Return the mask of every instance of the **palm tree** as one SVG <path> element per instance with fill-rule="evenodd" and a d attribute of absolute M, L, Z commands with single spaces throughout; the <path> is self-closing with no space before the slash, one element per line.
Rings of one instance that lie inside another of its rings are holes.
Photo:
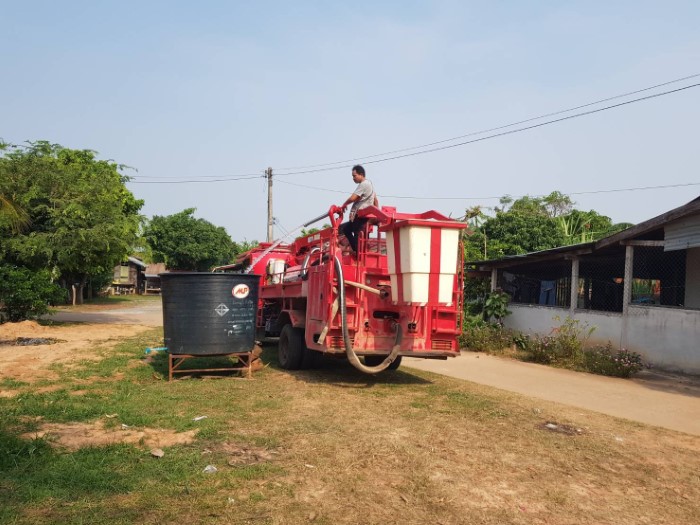
<path fill-rule="evenodd" d="M 30 221 L 27 213 L 7 195 L 0 193 L 0 223 L 6 221 L 9 225 L 11 233 L 19 233 L 28 225 Z"/>
<path fill-rule="evenodd" d="M 472 227 L 475 231 L 479 231 L 484 222 L 488 217 L 483 211 L 481 205 L 476 205 L 466 210 L 464 219 L 466 220 L 470 227 Z M 484 237 L 484 258 L 487 258 L 487 237 L 485 232 L 482 232 Z"/>

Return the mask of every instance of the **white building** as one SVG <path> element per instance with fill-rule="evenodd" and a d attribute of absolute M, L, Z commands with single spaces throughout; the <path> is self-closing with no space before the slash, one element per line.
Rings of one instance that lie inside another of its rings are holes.
<path fill-rule="evenodd" d="M 552 319 L 570 317 L 595 328 L 590 343 L 604 343 L 609 341 L 615 346 L 640 353 L 646 361 L 660 368 L 700 375 L 700 196 L 689 203 L 606 238 L 593 242 L 475 263 L 478 270 L 491 272 L 491 289 L 500 288 L 512 297 L 509 309 L 513 312 L 504 320 L 507 327 L 526 333 L 545 335 L 561 323 Z"/>

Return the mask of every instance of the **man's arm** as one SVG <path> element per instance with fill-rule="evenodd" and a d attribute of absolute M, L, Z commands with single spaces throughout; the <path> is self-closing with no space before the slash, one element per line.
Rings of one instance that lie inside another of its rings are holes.
<path fill-rule="evenodd" d="M 348 205 L 360 199 L 360 196 L 354 193 L 348 197 L 348 198 L 342 205 L 341 207 L 343 211 L 344 212 Z"/>

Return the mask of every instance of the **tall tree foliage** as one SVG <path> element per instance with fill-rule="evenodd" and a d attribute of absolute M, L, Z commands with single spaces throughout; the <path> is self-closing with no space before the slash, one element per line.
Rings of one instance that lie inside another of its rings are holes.
<path fill-rule="evenodd" d="M 167 268 L 173 270 L 207 271 L 216 266 L 226 264 L 231 262 L 238 250 L 237 246 L 231 239 L 223 227 L 218 227 L 203 219 L 194 218 L 195 208 L 190 208 L 169 216 L 154 216 L 144 230 L 144 237 L 151 249 L 154 262 L 164 262 Z"/>
<path fill-rule="evenodd" d="M 500 206 L 495 209 L 495 216 L 486 217 L 479 206 L 466 211 L 466 217 L 474 234 L 466 239 L 465 260 L 491 259 L 549 249 L 561 246 L 597 240 L 631 226 L 629 223 L 613 224 L 611 219 L 592 210 L 587 212 L 575 209 L 573 200 L 557 190 L 544 197 L 534 197 L 526 196 L 515 200 L 507 196 L 500 199 Z"/>
<path fill-rule="evenodd" d="M 78 283 L 82 298 L 82 289 L 91 277 L 101 275 L 109 271 L 129 254 L 141 220 L 139 213 L 144 201 L 135 199 L 124 183 L 129 179 L 120 173 L 121 166 L 112 161 L 98 160 L 94 151 L 70 149 L 44 141 L 30 143 L 28 147 L 5 147 L 6 151 L 0 159 L 0 195 L 12 205 L 15 220 L 5 212 L 0 220 L 1 256 L 5 261 L 32 269 L 47 269 L 57 278 L 67 283 Z"/>

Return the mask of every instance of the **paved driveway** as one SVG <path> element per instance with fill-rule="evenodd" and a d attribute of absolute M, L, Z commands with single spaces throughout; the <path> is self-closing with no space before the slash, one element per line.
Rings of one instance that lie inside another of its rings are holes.
<path fill-rule="evenodd" d="M 471 352 L 463 352 L 461 356 L 447 361 L 404 359 L 401 365 L 474 382 L 544 400 L 557 402 L 615 416 L 700 436 L 700 378 L 684 377 L 661 373 L 643 372 L 635 379 L 619 379 L 559 369 Z"/>

